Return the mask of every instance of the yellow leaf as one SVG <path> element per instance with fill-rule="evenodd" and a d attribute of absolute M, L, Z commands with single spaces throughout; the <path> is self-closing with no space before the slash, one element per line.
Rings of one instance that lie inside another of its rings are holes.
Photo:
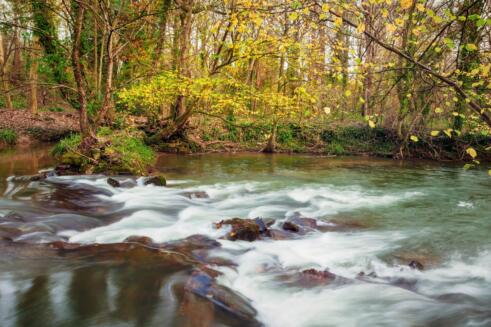
<path fill-rule="evenodd" d="M 417 10 L 421 12 L 424 12 L 425 10 L 425 6 L 423 4 L 419 3 L 416 5 Z"/>
<path fill-rule="evenodd" d="M 358 33 L 362 33 L 364 32 L 366 28 L 365 24 L 361 23 L 362 24 L 358 25 L 357 30 Z"/>
<path fill-rule="evenodd" d="M 438 107 L 436 108 L 435 109 L 435 113 L 442 113 L 443 111 L 443 109 L 439 107 Z"/>
<path fill-rule="evenodd" d="M 372 120 L 369 120 L 368 123 L 370 128 L 375 128 L 376 125 L 375 124 Z"/>
<path fill-rule="evenodd" d="M 345 92 L 345 96 L 349 97 L 350 95 L 351 97 L 351 93 L 352 94 L 350 90 L 346 90 Z"/>
<path fill-rule="evenodd" d="M 417 136 L 413 135 L 411 135 L 410 138 L 413 142 L 418 142 L 419 140 Z"/>
<path fill-rule="evenodd" d="M 491 177 L 491 170 L 488 170 L 488 173 Z"/>
<path fill-rule="evenodd" d="M 431 131 L 431 136 L 435 136 L 434 137 L 439 135 L 440 133 L 440 131 Z"/>
<path fill-rule="evenodd" d="M 325 12 L 329 12 L 330 8 L 328 4 L 323 4 L 322 7 L 322 11 Z"/>
<path fill-rule="evenodd" d="M 397 27 L 395 25 L 391 24 L 386 24 L 386 28 L 388 32 L 393 33 L 395 30 L 396 32 Z"/>
<path fill-rule="evenodd" d="M 451 138 L 452 137 L 452 133 L 453 129 L 448 129 L 444 130 L 444 132 L 447 136 Z"/>
<path fill-rule="evenodd" d="M 477 156 L 477 153 L 475 149 L 471 147 L 469 147 L 466 151 L 469 156 L 471 156 L 474 160 Z"/>
<path fill-rule="evenodd" d="M 408 9 L 412 6 L 413 0 L 400 0 L 401 7 L 404 9 Z"/>

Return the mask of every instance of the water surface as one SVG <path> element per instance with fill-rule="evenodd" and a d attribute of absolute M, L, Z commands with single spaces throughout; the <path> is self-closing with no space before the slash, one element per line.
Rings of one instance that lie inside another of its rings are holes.
<path fill-rule="evenodd" d="M 213 252 L 213 256 L 234 262 L 236 266 L 215 266 L 222 273 L 219 282 L 247 298 L 257 311 L 257 320 L 267 326 L 491 326 L 491 180 L 485 169 L 465 171 L 458 165 L 359 158 L 329 158 L 306 156 L 243 154 L 237 155 L 161 156 L 158 167 L 169 179 L 168 187 L 145 186 L 140 179 L 133 188 L 111 188 L 103 176 L 50 178 L 46 181 L 25 181 L 6 177 L 32 173 L 51 164 L 45 150 L 15 153 L 16 160 L 8 161 L 12 154 L 0 154 L 2 196 L 0 202 L 0 222 L 13 212 L 22 217 L 24 231 L 19 240 L 27 244 L 60 240 L 84 244 L 120 242 L 132 235 L 149 236 L 156 242 L 176 241 L 195 234 L 205 235 L 220 242 L 221 248 Z M 75 259 L 37 256 L 29 252 L 7 251 L 0 256 L 0 317 L 4 326 L 193 326 L 199 321 L 204 327 L 206 320 L 190 319 L 179 287 L 188 270 L 163 262 L 146 265 L 79 258 Z M 320 222 L 342 224 L 353 227 L 325 233 L 314 231 L 294 240 L 230 241 L 219 239 L 227 231 L 214 229 L 213 223 L 231 217 L 276 219 L 276 227 L 288 219 L 299 215 L 315 218 Z M 343 285 L 328 285 L 310 288 L 287 285 L 279 277 L 311 268 L 328 271 L 352 281 Z M 217 309 L 210 325 L 233 326 L 244 324 Z M 422 272 L 407 267 L 410 260 L 418 260 L 426 266 Z M 357 278 L 360 272 L 371 275 L 368 281 Z M 192 196 L 196 192 L 206 192 L 206 198 Z"/>

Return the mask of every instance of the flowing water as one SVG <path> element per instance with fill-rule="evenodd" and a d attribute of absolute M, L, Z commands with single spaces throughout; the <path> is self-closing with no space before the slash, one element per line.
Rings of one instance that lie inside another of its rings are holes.
<path fill-rule="evenodd" d="M 119 178 L 127 187 L 115 188 L 108 185 L 105 177 L 49 177 L 45 182 L 9 177 L 31 174 L 52 164 L 44 149 L 0 154 L 0 190 L 0 233 L 15 229 L 14 245 L 4 245 L 0 254 L 0 326 L 245 326 L 251 324 L 215 307 L 212 317 L 207 303 L 190 304 L 180 286 L 189 275 L 190 269 L 164 260 L 139 261 L 99 258 L 92 255 L 61 256 L 39 250 L 35 244 L 59 241 L 84 244 L 121 242 L 130 236 L 148 236 L 156 243 L 178 241 L 198 233 L 221 243 L 208 254 L 217 262 L 212 268 L 221 272 L 216 281 L 246 299 L 256 311 L 257 323 L 272 326 L 491 326 L 491 180 L 485 169 L 465 171 L 458 165 L 357 158 L 329 158 L 302 156 L 244 154 L 240 155 L 161 156 L 158 167 L 168 178 L 168 187 L 145 186 L 142 179 Z M 268 238 L 251 242 L 221 239 L 229 230 L 215 228 L 213 223 L 231 217 L 275 219 L 274 228 L 299 215 L 317 219 L 320 225 L 343 227 L 325 231 L 312 230 L 293 239 L 275 240 Z M 320 271 L 329 270 L 344 282 L 309 286 L 284 281 L 294 274 L 312 268 Z M 425 265 L 422 271 L 407 266 L 412 259 Z"/>

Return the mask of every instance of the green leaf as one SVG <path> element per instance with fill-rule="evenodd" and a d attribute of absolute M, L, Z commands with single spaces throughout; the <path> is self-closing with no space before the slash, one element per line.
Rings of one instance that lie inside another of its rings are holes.
<path fill-rule="evenodd" d="M 486 20 L 484 19 L 479 19 L 476 23 L 476 25 L 477 27 L 481 27 L 485 25 L 486 24 Z"/>

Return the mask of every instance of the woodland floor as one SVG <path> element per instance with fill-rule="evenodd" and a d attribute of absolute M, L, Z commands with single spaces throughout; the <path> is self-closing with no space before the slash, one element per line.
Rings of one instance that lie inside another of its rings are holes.
<path fill-rule="evenodd" d="M 18 144 L 34 143 L 37 141 L 48 142 L 55 141 L 72 132 L 76 132 L 79 128 L 78 117 L 76 113 L 56 112 L 40 112 L 34 115 L 27 110 L 10 110 L 0 109 L 0 129 L 12 129 L 18 134 Z"/>

